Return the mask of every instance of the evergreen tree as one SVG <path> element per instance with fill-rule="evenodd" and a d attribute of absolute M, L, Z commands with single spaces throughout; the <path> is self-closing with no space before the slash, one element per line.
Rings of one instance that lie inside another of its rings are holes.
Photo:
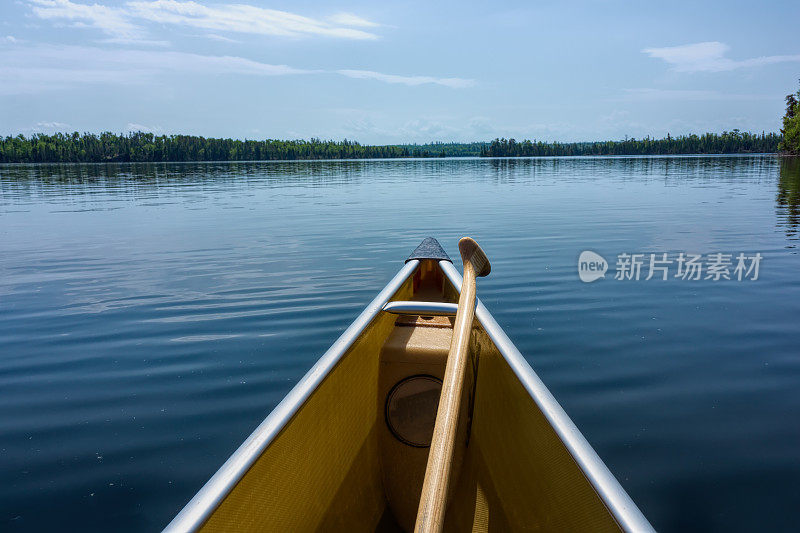
<path fill-rule="evenodd" d="M 783 139 L 779 146 L 779 150 L 788 154 L 796 155 L 800 155 L 800 103 L 797 102 L 800 97 L 800 89 L 794 94 L 790 94 L 786 96 L 786 112 L 783 118 L 783 127 L 781 131 Z"/>

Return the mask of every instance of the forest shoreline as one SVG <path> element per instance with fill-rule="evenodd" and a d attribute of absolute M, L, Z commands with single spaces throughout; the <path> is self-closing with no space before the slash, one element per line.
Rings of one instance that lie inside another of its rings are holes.
<path fill-rule="evenodd" d="M 68 133 L 23 135 L 0 137 L 0 163 L 93 163 L 311 160 L 461 157 L 607 156 L 656 155 L 717 155 L 767 153 L 778 153 L 783 136 L 772 132 L 758 134 L 735 130 L 721 134 L 711 133 L 654 139 L 649 137 L 638 139 L 633 138 L 615 141 L 577 142 L 563 143 L 499 138 L 487 142 L 378 145 L 363 145 L 355 141 L 289 140 L 242 140 L 183 135 L 158 135 L 142 132 L 119 134 L 108 132 L 99 134 L 85 133 Z"/>

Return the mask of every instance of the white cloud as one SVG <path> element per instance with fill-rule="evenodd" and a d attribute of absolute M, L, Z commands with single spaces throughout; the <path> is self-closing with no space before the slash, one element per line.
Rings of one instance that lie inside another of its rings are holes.
<path fill-rule="evenodd" d="M 33 13 L 40 18 L 50 20 L 66 20 L 71 22 L 74 27 L 92 27 L 105 33 L 113 38 L 134 39 L 142 37 L 143 30 L 129 21 L 125 10 L 97 4 L 90 5 L 75 3 L 69 0 L 27 0 L 31 5 Z"/>
<path fill-rule="evenodd" d="M 212 34 L 205 34 L 205 37 L 212 40 L 229 43 L 238 43 L 242 42 L 234 39 L 232 39 L 221 35 L 210 33 Z"/>
<path fill-rule="evenodd" d="M 152 133 L 159 134 L 163 132 L 163 128 L 160 126 L 148 126 L 136 123 L 128 123 L 126 127 L 125 131 L 130 132 L 139 132 Z"/>
<path fill-rule="evenodd" d="M 160 40 L 140 39 L 136 38 L 132 39 L 128 38 L 109 38 L 100 40 L 97 42 L 120 45 L 131 45 L 148 46 L 165 47 L 169 46 L 171 43 L 165 40 Z"/>
<path fill-rule="evenodd" d="M 15 47 L 11 49 L 0 50 L 0 94 L 23 94 L 27 92 L 38 92 L 88 84 L 147 84 L 169 73 L 191 73 L 205 75 L 231 74 L 265 76 L 304 74 L 312 71 L 293 68 L 286 65 L 274 65 L 234 56 L 211 56 L 169 51 L 104 49 L 95 47 L 42 45 L 33 47 Z"/>
<path fill-rule="evenodd" d="M 424 118 L 408 121 L 401 127 L 401 131 L 406 132 L 406 137 L 411 136 L 408 134 L 416 134 L 419 138 L 430 139 L 439 139 L 444 138 L 447 134 L 451 135 L 455 133 L 455 129 L 439 121 Z"/>
<path fill-rule="evenodd" d="M 95 68 L 75 68 L 16 66 L 0 66 L 0 95 L 9 95 L 30 94 L 82 85 L 99 83 L 130 84 L 141 82 L 141 78 L 137 78 L 134 72 L 125 72 L 121 70 L 110 70 Z M 139 72 L 142 76 L 151 73 Z"/>
<path fill-rule="evenodd" d="M 214 56 L 162 50 L 107 49 L 96 47 L 39 45 L 35 46 L 17 46 L 0 50 L 0 94 L 23 94 L 27 92 L 39 92 L 88 84 L 148 84 L 174 73 L 208 76 L 228 74 L 256 76 L 273 76 L 332 73 L 359 79 L 374 79 L 390 83 L 399 83 L 412 86 L 435 84 L 453 88 L 470 87 L 474 81 L 457 78 L 437 78 L 426 76 L 402 76 L 357 70 L 332 71 L 300 69 L 285 65 L 274 65 L 236 56 Z"/>
<path fill-rule="evenodd" d="M 0 38 L 0 42 L 15 44 L 19 42 L 19 40 L 13 36 L 9 35 Z"/>
<path fill-rule="evenodd" d="M 350 13 L 340 13 L 329 17 L 330 22 L 343 26 L 360 27 L 377 27 L 379 24 Z"/>
<path fill-rule="evenodd" d="M 334 18 L 328 22 L 284 11 L 262 8 L 245 4 L 215 5 L 205 5 L 192 1 L 170 0 L 154 0 L 152 1 L 133 1 L 125 4 L 131 15 L 156 23 L 181 25 L 209 30 L 279 36 L 300 37 L 313 35 L 351 39 L 377 39 L 375 34 L 353 28 L 352 26 L 364 27 L 374 24 L 364 19 L 351 15 L 344 18 Z"/>
<path fill-rule="evenodd" d="M 498 129 L 485 117 L 478 116 L 470 117 L 458 117 L 449 115 L 417 117 L 399 121 L 393 117 L 384 113 L 369 112 L 356 108 L 341 108 L 334 111 L 341 116 L 340 128 L 322 137 L 331 135 L 335 138 L 352 138 L 375 143 L 425 143 L 437 141 L 450 142 L 469 142 L 487 140 L 500 136 L 509 136 L 510 130 L 506 128 Z M 521 139 L 527 134 L 515 131 L 511 135 Z"/>
<path fill-rule="evenodd" d="M 453 88 L 465 88 L 475 85 L 475 81 L 470 79 L 456 78 L 440 78 L 428 76 L 406 76 L 382 73 L 373 71 L 361 70 L 353 70 L 343 69 L 336 72 L 349 78 L 366 79 L 370 79 L 393 84 L 402 84 L 410 86 L 416 86 L 426 84 L 435 84 Z"/>
<path fill-rule="evenodd" d="M 735 60 L 725 57 L 730 48 L 725 43 L 713 41 L 671 47 L 655 48 L 646 48 L 641 51 L 651 57 L 661 59 L 670 64 L 673 70 L 681 72 L 713 72 L 728 71 L 740 68 L 753 67 L 785 62 L 795 62 L 800 61 L 800 55 L 785 55 L 765 56 L 741 60 Z"/>
<path fill-rule="evenodd" d="M 376 23 L 350 13 L 340 13 L 325 20 L 308 17 L 289 12 L 263 8 L 246 4 L 212 4 L 206 5 L 190 0 L 147 0 L 129 1 L 119 8 L 95 3 L 90 5 L 66 0 L 27 0 L 34 14 L 40 18 L 55 21 L 69 21 L 74 27 L 90 27 L 100 30 L 114 39 L 131 41 L 144 38 L 148 32 L 137 21 L 147 21 L 152 23 L 177 25 L 215 31 L 293 37 L 319 36 L 361 40 L 378 38 L 375 34 L 357 28 L 376 27 Z"/>
<path fill-rule="evenodd" d="M 38 122 L 33 129 L 36 130 L 65 130 L 70 127 L 67 123 L 58 122 L 52 121 L 54 122 Z"/>
<path fill-rule="evenodd" d="M 469 130 L 475 134 L 475 138 L 482 138 L 492 134 L 495 130 L 490 120 L 485 117 L 473 117 L 468 121 Z"/>

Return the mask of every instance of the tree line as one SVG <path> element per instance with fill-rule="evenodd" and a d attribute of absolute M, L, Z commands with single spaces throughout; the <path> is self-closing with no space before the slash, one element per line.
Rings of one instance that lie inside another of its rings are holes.
<path fill-rule="evenodd" d="M 70 134 L 58 133 L 52 135 L 36 134 L 28 137 L 21 135 L 0 138 L 0 162 L 137 162 L 232 161 L 314 159 L 341 159 L 409 157 L 413 155 L 408 149 L 397 146 L 365 146 L 353 141 L 291 140 L 243 140 L 212 138 L 184 135 L 158 135 L 142 132 L 119 134 L 108 132 L 98 134 L 74 132 Z"/>
<path fill-rule="evenodd" d="M 507 139 L 495 139 L 481 151 L 480 156 L 497 157 L 541 156 L 584 156 L 607 155 L 658 155 L 693 154 L 775 153 L 781 140 L 781 135 L 773 133 L 763 133 L 759 134 L 743 132 L 736 129 L 731 132 L 715 133 L 696 134 L 674 137 L 668 135 L 662 139 L 652 139 L 648 137 L 641 139 L 632 138 L 618 141 L 558 143 L 549 143 L 538 141 Z"/>
<path fill-rule="evenodd" d="M 783 137 L 774 133 L 755 134 L 734 130 L 720 134 L 710 133 L 658 139 L 627 139 L 618 141 L 566 143 L 508 139 L 496 139 L 490 142 L 389 145 L 362 145 L 355 141 L 293 140 L 242 140 L 183 135 L 158 135 L 142 132 L 124 134 L 64 133 L 23 135 L 0 137 L 0 163 L 93 162 L 249 161 L 274 160 L 349 159 L 476 156 L 489 157 L 534 156 L 628 155 L 761 153 L 776 152 Z M 794 130 L 786 129 L 787 140 L 792 131 L 800 131 L 800 126 Z"/>

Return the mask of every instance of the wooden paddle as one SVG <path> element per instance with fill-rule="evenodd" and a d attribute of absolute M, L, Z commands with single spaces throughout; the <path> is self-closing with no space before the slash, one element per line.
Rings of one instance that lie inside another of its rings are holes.
<path fill-rule="evenodd" d="M 490 264 L 484 252 L 473 239 L 466 237 L 459 240 L 459 249 L 463 263 L 463 282 L 458 304 L 450 350 L 447 361 L 433 435 L 431 443 L 415 528 L 415 533 L 430 533 L 442 531 L 448 493 L 457 426 L 468 358 L 468 347 L 475 309 L 476 297 L 476 277 L 489 275 L 491 269 Z"/>

